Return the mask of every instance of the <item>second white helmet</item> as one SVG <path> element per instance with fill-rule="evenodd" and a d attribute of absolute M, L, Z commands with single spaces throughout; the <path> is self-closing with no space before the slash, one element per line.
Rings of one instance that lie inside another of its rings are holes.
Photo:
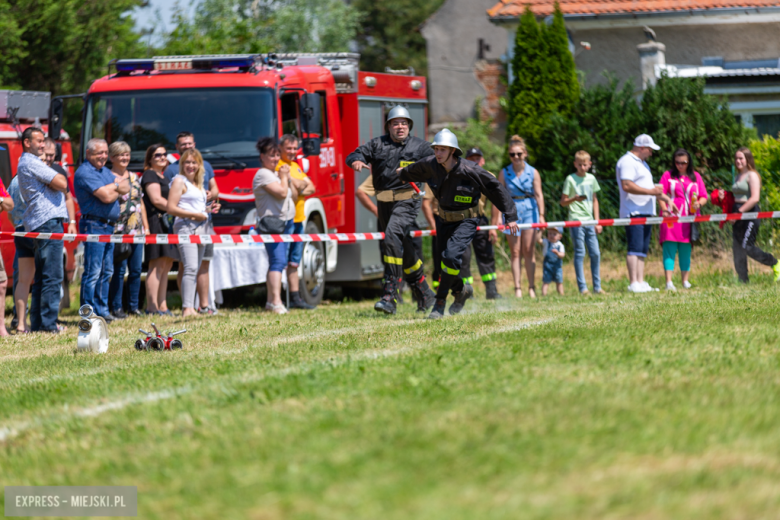
<path fill-rule="evenodd" d="M 432 146 L 441 146 L 450 147 L 455 149 L 454 155 L 459 158 L 462 154 L 462 151 L 459 146 L 457 138 L 450 130 L 445 128 L 436 134 L 432 143 Z"/>

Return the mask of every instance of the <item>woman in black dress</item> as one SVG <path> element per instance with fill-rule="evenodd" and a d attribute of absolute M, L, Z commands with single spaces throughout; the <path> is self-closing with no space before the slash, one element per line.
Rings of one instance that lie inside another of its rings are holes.
<path fill-rule="evenodd" d="M 166 148 L 161 144 L 154 144 L 147 149 L 144 162 L 144 171 L 141 182 L 144 194 L 144 204 L 146 208 L 149 225 L 150 234 L 169 234 L 173 232 L 167 217 L 167 200 L 170 186 L 163 173 L 168 165 Z M 148 264 L 148 270 L 146 282 L 146 294 L 147 300 L 146 313 L 173 316 L 167 305 L 167 286 L 168 274 L 174 262 L 178 257 L 175 245 L 163 244 L 146 244 L 144 254 Z"/>

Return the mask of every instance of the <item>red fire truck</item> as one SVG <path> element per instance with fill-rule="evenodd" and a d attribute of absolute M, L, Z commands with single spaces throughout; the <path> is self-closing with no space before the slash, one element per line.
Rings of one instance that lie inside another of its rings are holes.
<path fill-rule="evenodd" d="M 423 138 L 427 120 L 426 78 L 402 73 L 371 73 L 358 70 L 359 55 L 348 53 L 304 54 L 170 56 L 145 59 L 121 59 L 110 64 L 117 71 L 93 82 L 85 98 L 81 147 L 92 137 L 127 141 L 133 150 L 130 168 L 140 171 L 146 147 L 160 142 L 173 152 L 177 133 L 187 130 L 194 134 L 198 148 L 214 168 L 223 209 L 213 219 L 218 233 L 247 233 L 256 220 L 252 180 L 260 165 L 255 143 L 259 137 L 290 133 L 301 137 L 300 161 L 309 163 L 308 174 L 318 189 L 305 203 L 306 233 L 376 231 L 376 219 L 355 200 L 355 189 L 370 172 L 355 172 L 344 165 L 344 158 L 360 144 L 383 133 L 385 115 L 394 105 L 406 105 L 414 120 L 414 133 Z M 316 304 L 322 299 L 324 283 L 353 284 L 381 278 L 383 270 L 377 242 L 342 244 L 306 243 L 301 268 L 301 290 L 306 301 Z M 61 116 L 61 109 L 53 109 L 54 117 Z M 63 106 L 55 97 L 52 105 Z"/>
<path fill-rule="evenodd" d="M 22 133 L 27 127 L 35 125 L 47 133 L 51 96 L 48 92 L 0 90 L 0 178 L 6 190 L 16 174 L 18 162 L 23 152 L 21 138 Z M 57 139 L 58 155 L 55 159 L 71 173 L 69 181 L 72 189 L 73 157 L 70 140 L 65 132 L 61 132 Z M 9 276 L 9 285 L 8 294 L 11 293 L 13 262 L 15 250 L 13 237 L 3 235 L 0 239 L 0 246 L 6 271 Z M 67 242 L 64 259 L 66 272 L 68 281 L 73 278 L 75 266 L 73 253 L 77 246 L 74 242 Z M 14 227 L 7 213 L 3 211 L 0 215 L 0 229 L 5 232 L 14 232 Z"/>

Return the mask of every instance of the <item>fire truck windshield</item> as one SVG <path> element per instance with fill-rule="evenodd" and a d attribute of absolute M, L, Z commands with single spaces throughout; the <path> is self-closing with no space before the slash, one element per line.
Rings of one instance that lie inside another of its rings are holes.
<path fill-rule="evenodd" d="M 137 170 L 142 167 L 147 147 L 160 142 L 170 152 L 175 152 L 176 135 L 184 130 L 194 134 L 197 147 L 215 168 L 256 166 L 258 162 L 255 144 L 258 138 L 275 135 L 274 128 L 275 115 L 273 90 L 267 88 L 194 88 L 96 93 L 89 96 L 84 131 L 84 147 L 88 138 L 104 138 L 110 143 L 122 140 L 131 146 L 131 168 Z"/>

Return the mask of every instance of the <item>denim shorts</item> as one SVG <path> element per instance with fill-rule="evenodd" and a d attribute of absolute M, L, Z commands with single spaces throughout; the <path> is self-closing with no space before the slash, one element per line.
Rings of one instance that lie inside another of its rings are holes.
<path fill-rule="evenodd" d="M 652 225 L 635 225 L 633 226 L 626 226 L 627 255 L 632 256 L 646 257 L 648 253 L 649 249 L 652 232 Z M 631 218 L 650 217 L 650 215 L 637 215 Z"/>
<path fill-rule="evenodd" d="M 302 242 L 293 242 L 289 244 L 288 265 L 295 268 L 299 266 L 302 258 L 303 250 L 305 244 Z M 299 222 L 294 224 L 292 234 L 303 234 L 304 222 Z"/>
<path fill-rule="evenodd" d="M 553 282 L 561 284 L 563 283 L 563 276 L 562 263 L 543 263 L 543 283 L 548 284 Z"/>
<path fill-rule="evenodd" d="M 264 243 L 268 255 L 269 267 L 268 271 L 283 272 L 287 266 L 288 258 L 289 243 L 281 242 L 276 243 Z M 286 222 L 284 230 L 282 234 L 291 234 L 294 226 L 293 218 Z"/>

